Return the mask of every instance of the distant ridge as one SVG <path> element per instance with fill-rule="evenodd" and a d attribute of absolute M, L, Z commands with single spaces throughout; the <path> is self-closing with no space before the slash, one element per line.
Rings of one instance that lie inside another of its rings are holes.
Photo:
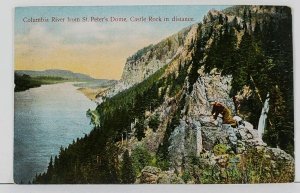
<path fill-rule="evenodd" d="M 79 73 L 75 73 L 71 71 L 67 70 L 52 69 L 48 69 L 48 70 L 41 71 L 25 70 L 17 70 L 14 72 L 20 75 L 26 74 L 32 77 L 44 76 L 55 77 L 61 77 L 65 79 L 83 80 L 95 80 L 95 79 L 85 74 Z"/>

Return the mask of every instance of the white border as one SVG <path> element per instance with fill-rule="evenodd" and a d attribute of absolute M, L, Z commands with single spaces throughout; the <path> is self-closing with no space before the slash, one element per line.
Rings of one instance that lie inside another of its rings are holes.
<path fill-rule="evenodd" d="M 47 6 L 71 6 L 113 5 L 162 5 L 166 4 L 177 5 L 183 4 L 184 5 L 225 5 L 248 4 L 273 5 L 286 5 L 292 7 L 293 21 L 294 57 L 294 84 L 295 92 L 294 96 L 295 100 L 295 136 L 296 142 L 295 146 L 296 162 L 296 176 L 295 181 L 300 182 L 300 173 L 299 160 L 300 150 L 299 146 L 300 142 L 300 132 L 298 131 L 300 124 L 300 119 L 296 116 L 300 114 L 300 89 L 298 88 L 300 79 L 299 56 L 295 53 L 299 53 L 300 47 L 300 32 L 299 28 L 300 12 L 300 4 L 295 0 L 215 0 L 187 0 L 183 1 L 177 0 L 116 0 L 112 1 L 106 0 L 0 0 L 0 90 L 0 179 L 0 183 L 13 183 L 13 67 L 13 25 L 14 7 L 19 6 Z M 49 192 L 119 192 L 167 192 L 217 192 L 258 192 L 287 192 L 300 192 L 300 183 L 293 184 L 252 185 L 157 185 L 136 185 L 132 186 L 128 185 L 72 185 L 55 185 L 51 186 L 47 185 L 35 186 L 7 184 L 0 184 L 0 192 Z"/>

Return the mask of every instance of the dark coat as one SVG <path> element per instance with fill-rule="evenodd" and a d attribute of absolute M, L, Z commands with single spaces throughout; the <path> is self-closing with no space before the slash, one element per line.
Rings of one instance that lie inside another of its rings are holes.
<path fill-rule="evenodd" d="M 220 113 L 222 115 L 223 123 L 224 124 L 229 124 L 235 127 L 236 127 L 237 123 L 232 117 L 231 111 L 223 105 L 220 103 L 216 102 L 213 106 L 212 113 L 213 116 L 214 114 L 214 119 L 218 119 L 217 118 Z"/>

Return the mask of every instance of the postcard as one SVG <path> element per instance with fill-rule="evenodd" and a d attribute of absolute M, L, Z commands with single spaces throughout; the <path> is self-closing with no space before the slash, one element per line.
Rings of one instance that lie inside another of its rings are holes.
<path fill-rule="evenodd" d="M 14 181 L 19 184 L 228 184 L 283 183 L 294 181 L 294 119 L 292 19 L 291 8 L 283 6 L 245 5 L 241 6 L 165 5 L 141 5 L 137 6 L 58 6 L 16 7 L 15 12 L 15 23 L 14 60 L 15 64 L 14 123 Z"/>

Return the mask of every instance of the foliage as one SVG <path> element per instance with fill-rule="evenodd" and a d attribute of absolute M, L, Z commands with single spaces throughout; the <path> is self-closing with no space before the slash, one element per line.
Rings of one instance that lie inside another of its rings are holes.
<path fill-rule="evenodd" d="M 231 74 L 233 78 L 232 81 L 232 88 L 230 94 L 232 96 L 236 95 L 242 89 L 244 85 L 248 85 L 254 91 L 252 96 L 246 101 L 241 101 L 241 108 L 240 112 L 250 112 L 249 116 L 246 117 L 249 122 L 253 123 L 257 127 L 261 109 L 268 92 L 270 95 L 270 108 L 268 118 L 268 124 L 264 138 L 270 145 L 274 147 L 278 146 L 292 155 L 294 151 L 293 102 L 293 64 L 292 43 L 291 10 L 287 7 L 279 7 L 277 11 L 285 16 L 274 19 L 272 15 L 263 15 L 251 12 L 248 6 L 242 6 L 238 9 L 229 9 L 228 12 L 239 12 L 238 16 L 242 17 L 243 29 L 238 29 L 239 25 L 236 21 L 229 23 L 222 21 L 223 25 L 216 25 L 213 33 L 211 46 L 207 49 L 205 54 L 207 57 L 204 65 L 206 72 L 210 72 L 212 69 L 217 68 L 224 74 Z M 237 37 L 242 35 L 241 40 L 238 45 Z M 262 9 L 269 9 L 267 6 Z"/>
<path fill-rule="evenodd" d="M 183 173 L 181 178 L 182 178 L 185 183 L 187 183 L 190 179 L 191 181 L 192 177 L 189 171 L 184 171 L 184 173 Z"/>
<path fill-rule="evenodd" d="M 151 45 L 145 47 L 137 51 L 135 54 L 128 58 L 128 60 L 133 60 L 135 61 L 139 59 L 153 47 L 152 43 Z"/>
<path fill-rule="evenodd" d="M 39 87 L 42 85 L 37 81 L 33 81 L 31 77 L 29 75 L 25 75 L 25 74 L 21 76 L 17 74 L 15 74 L 15 92 L 22 91 L 24 91 L 30 88 Z"/>
<path fill-rule="evenodd" d="M 129 152 L 130 151 L 126 150 L 123 155 L 123 159 L 121 171 L 121 182 L 125 184 L 130 184 L 135 182 L 135 178 L 136 178 L 134 169 L 132 163 L 131 157 L 129 156 Z"/>
<path fill-rule="evenodd" d="M 227 153 L 228 149 L 230 149 L 227 145 L 223 144 L 218 144 L 214 146 L 213 151 L 215 155 L 222 155 Z"/>
<path fill-rule="evenodd" d="M 59 77 L 50 77 L 46 76 L 32 77 L 28 75 L 24 74 L 22 75 L 18 75 L 16 72 L 15 75 L 15 92 L 24 91 L 29 89 L 30 88 L 40 87 L 43 84 L 53 84 L 66 81 L 66 79 Z"/>
<path fill-rule="evenodd" d="M 145 135 L 145 132 L 144 134 L 145 130 L 144 123 L 144 119 L 142 119 L 138 121 L 137 122 L 135 126 L 136 131 L 135 129 L 135 135 L 138 140 L 141 141 L 143 137 L 144 139 Z"/>
<path fill-rule="evenodd" d="M 185 100 L 185 95 L 183 95 L 177 106 L 177 110 L 176 110 L 174 115 L 173 115 L 171 120 L 168 124 L 164 135 L 163 141 L 159 146 L 157 152 L 157 165 L 163 170 L 168 170 L 170 165 L 170 160 L 169 153 L 168 149 L 170 145 L 170 138 L 171 134 L 174 130 L 180 123 L 181 111 L 183 109 Z"/>
<path fill-rule="evenodd" d="M 154 132 L 156 132 L 156 130 L 157 130 L 160 123 L 159 115 L 157 114 L 156 114 L 150 118 L 149 123 L 149 127 L 153 129 Z"/>
<path fill-rule="evenodd" d="M 234 27 L 230 26 L 227 22 L 228 19 L 225 19 L 224 23 L 218 30 L 214 30 L 213 35 L 212 33 L 213 41 L 211 45 L 211 46 L 207 51 L 207 55 L 205 67 L 206 72 L 208 72 L 212 69 L 215 68 L 222 69 L 224 74 L 233 73 L 234 70 L 238 68 L 237 64 L 237 59 L 235 54 L 237 49 L 237 39 Z"/>
<path fill-rule="evenodd" d="M 179 65 L 178 74 L 176 77 L 175 72 L 170 75 L 167 80 L 167 85 L 170 85 L 169 95 L 170 97 L 174 97 L 183 87 L 186 79 L 186 77 L 188 73 L 187 71 L 190 65 L 191 64 L 186 64 L 183 66 Z"/>
<path fill-rule="evenodd" d="M 195 183 L 214 184 L 218 184 L 229 183 L 234 184 L 257 183 L 275 183 L 292 182 L 294 179 L 294 168 L 285 161 L 287 160 L 276 160 L 276 163 L 272 159 L 272 155 L 265 152 L 259 151 L 254 148 L 250 148 L 246 153 L 236 156 L 237 155 L 231 155 L 225 167 L 218 164 L 219 163 L 211 165 L 206 162 L 204 162 L 202 158 L 194 158 L 198 161 L 194 161 L 193 164 L 192 169 L 184 171 L 182 178 L 186 181 L 192 179 Z"/>
<path fill-rule="evenodd" d="M 138 175 L 140 174 L 142 169 L 146 166 L 152 165 L 152 162 L 153 158 L 150 153 L 144 146 L 140 145 L 138 146 L 136 146 L 132 151 L 132 157 L 133 167 L 135 171 L 135 174 Z"/>
<path fill-rule="evenodd" d="M 195 52 L 192 56 L 192 66 L 190 71 L 188 75 L 189 87 L 189 93 L 191 93 L 193 86 L 193 85 L 196 81 L 198 78 L 198 72 L 197 72 L 200 66 L 204 64 L 201 62 L 204 55 L 205 46 L 207 41 L 209 37 L 207 35 L 203 35 L 201 29 L 202 31 L 202 26 L 201 22 L 198 26 L 197 30 L 197 34 L 195 42 Z"/>

